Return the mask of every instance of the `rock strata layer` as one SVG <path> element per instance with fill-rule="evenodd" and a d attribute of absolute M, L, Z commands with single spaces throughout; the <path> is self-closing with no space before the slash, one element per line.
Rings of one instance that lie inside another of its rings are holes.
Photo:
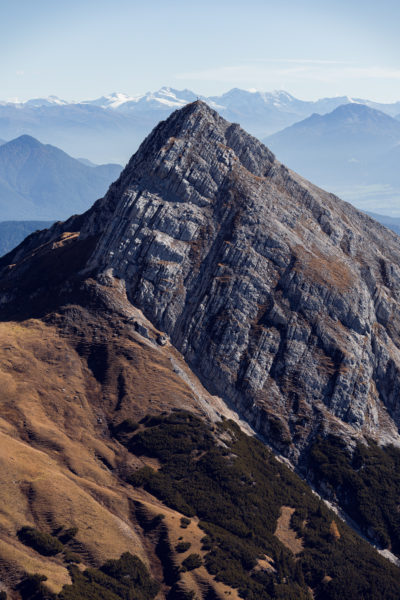
<path fill-rule="evenodd" d="M 98 276 L 105 272 L 125 281 L 128 298 L 161 331 L 167 335 L 211 393 L 219 395 L 235 406 L 253 427 L 289 458 L 297 460 L 317 432 L 336 431 L 350 440 L 366 435 L 384 442 L 399 442 L 400 408 L 400 238 L 348 204 L 307 182 L 278 162 L 267 148 L 236 125 L 230 124 L 202 102 L 195 102 L 176 112 L 154 129 L 108 192 L 87 214 L 41 235 L 40 244 L 49 243 L 63 232 L 81 230 L 77 244 L 97 240 L 82 273 Z M 5 262 L 23 262 L 3 276 L 2 299 L 4 308 L 12 302 L 19 285 L 9 286 L 30 265 L 21 246 Z M 30 239 L 28 252 L 36 244 Z"/>

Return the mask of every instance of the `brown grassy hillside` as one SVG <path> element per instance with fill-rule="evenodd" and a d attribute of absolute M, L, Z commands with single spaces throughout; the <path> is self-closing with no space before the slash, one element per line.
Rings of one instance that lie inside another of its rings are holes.
<path fill-rule="evenodd" d="M 180 355 L 168 342 L 163 346 L 157 343 L 159 333 L 128 303 L 117 281 L 110 288 L 90 282 L 86 284 L 90 294 L 97 298 L 97 304 L 89 308 L 67 304 L 57 313 L 49 313 L 44 320 L 35 318 L 0 323 L 0 468 L 2 474 L 0 488 L 0 578 L 9 591 L 24 574 L 38 572 L 47 576 L 49 588 L 57 593 L 70 579 L 63 557 L 45 558 L 19 541 L 16 533 L 23 526 L 30 525 L 49 533 L 61 528 L 79 528 L 71 548 L 81 556 L 83 566 L 96 566 L 127 551 L 140 557 L 163 580 L 162 570 L 136 518 L 135 502 L 141 504 L 151 513 L 159 513 L 166 508 L 149 495 L 126 485 L 118 474 L 142 467 L 147 462 L 134 457 L 110 435 L 109 427 L 128 418 L 139 420 L 147 414 L 184 407 L 198 414 L 217 413 L 209 404 L 211 398 L 188 368 Z M 165 522 L 168 529 L 174 530 L 173 519 L 167 518 Z M 221 403 L 220 410 L 228 413 Z"/>

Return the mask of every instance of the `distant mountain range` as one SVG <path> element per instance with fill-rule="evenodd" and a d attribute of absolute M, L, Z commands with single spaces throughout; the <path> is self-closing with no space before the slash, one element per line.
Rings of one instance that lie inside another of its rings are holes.
<path fill-rule="evenodd" d="M 309 157 L 314 153 L 313 159 L 320 154 L 322 144 L 325 156 L 330 159 L 340 152 L 345 162 L 351 161 L 355 162 L 368 161 L 371 157 L 371 147 L 376 154 L 380 154 L 397 144 L 400 140 L 400 122 L 384 113 L 361 104 L 346 104 L 338 107 L 328 114 L 323 115 L 315 114 L 265 139 L 273 151 L 280 152 L 285 152 L 285 158 L 292 150 L 292 156 L 297 159 L 300 145 L 302 149 L 304 165 L 308 165 Z"/>
<path fill-rule="evenodd" d="M 400 121 L 380 111 L 365 105 L 352 103 L 341 106 L 326 115 L 315 114 L 273 135 L 266 137 L 264 141 L 282 162 L 301 174 L 353 203 L 360 208 L 376 212 L 389 212 L 400 217 L 400 172 L 398 167 L 400 156 Z"/>
<path fill-rule="evenodd" d="M 0 105 L 13 105 L 19 108 L 29 107 L 87 105 L 110 109 L 125 113 L 134 111 L 141 112 L 151 109 L 157 110 L 161 108 L 168 109 L 177 109 L 199 98 L 204 99 L 209 105 L 217 107 L 222 111 L 230 110 L 239 114 L 253 113 L 268 108 L 272 110 L 290 113 L 300 116 L 308 115 L 314 113 L 324 114 L 333 110 L 339 105 L 351 103 L 363 104 L 393 116 L 400 114 L 400 101 L 392 103 L 380 103 L 364 99 L 345 96 L 339 96 L 311 101 L 300 100 L 284 90 L 278 90 L 271 92 L 252 91 L 235 88 L 219 96 L 202 96 L 190 90 L 179 90 L 168 87 L 163 87 L 157 91 L 134 96 L 115 92 L 93 100 L 85 100 L 78 102 L 69 102 L 54 96 L 43 98 L 32 99 L 25 102 L 0 102 Z"/>
<path fill-rule="evenodd" d="M 301 174 L 349 201 L 363 210 L 400 216 L 400 178 L 398 166 L 400 157 L 400 102 L 388 104 L 344 96 L 310 101 L 299 100 L 283 90 L 269 93 L 247 91 L 235 88 L 224 94 L 203 99 L 229 121 L 237 122 L 272 148 L 279 159 Z M 165 88 L 137 96 L 115 93 L 92 100 L 69 102 L 53 96 L 28 100 L 24 103 L 0 102 L 0 139 L 10 139 L 26 134 L 37 137 L 42 141 L 62 148 L 72 155 L 85 167 L 92 167 L 93 163 L 112 162 L 124 164 L 140 142 L 160 120 L 166 119 L 173 110 L 181 108 L 198 97 L 193 91 Z M 5 194 L 3 178 L 0 173 L 0 200 L 8 196 L 7 205 L 21 206 L 21 212 L 16 216 L 13 206 L 11 213 L 0 213 L 0 219 L 20 219 L 63 218 L 60 214 L 39 213 L 27 210 L 27 206 L 20 201 L 20 190 L 11 189 Z M 78 211 L 84 210 L 79 198 L 89 203 L 104 192 L 114 175 L 99 187 L 92 186 L 92 195 L 73 194 Z M 93 169 L 77 179 L 94 177 Z M 71 192 L 64 197 L 68 205 Z M 71 186 L 66 180 L 63 185 Z"/>
<path fill-rule="evenodd" d="M 400 235 L 400 218 L 391 217 L 384 215 L 378 214 L 371 212 L 367 212 L 367 214 L 399 235 Z"/>
<path fill-rule="evenodd" d="M 344 104 L 359 103 L 381 111 L 393 117 L 400 114 L 400 102 L 390 104 L 378 103 L 367 100 L 344 97 L 325 98 L 315 101 L 302 101 L 284 91 L 266 93 L 248 91 L 235 88 L 219 96 L 203 97 L 189 90 L 177 90 L 165 87 L 157 91 L 137 96 L 115 93 L 92 100 L 71 103 L 55 97 L 32 99 L 24 103 L 0 102 L 0 137 L 10 139 L 27 133 L 49 143 L 62 147 L 73 156 L 84 156 L 96 162 L 112 162 L 125 163 L 141 141 L 159 121 L 164 119 L 174 110 L 200 97 L 227 119 L 238 122 L 251 133 L 261 139 L 314 114 L 325 114 Z"/>
<path fill-rule="evenodd" d="M 0 146 L 0 221 L 13 220 L 60 220 L 72 213 L 79 213 L 87 209 L 95 200 L 103 195 L 112 181 L 118 177 L 122 167 L 116 164 L 109 164 L 97 166 L 89 166 L 81 161 L 73 158 L 54 146 L 42 144 L 31 136 L 24 135 Z"/>

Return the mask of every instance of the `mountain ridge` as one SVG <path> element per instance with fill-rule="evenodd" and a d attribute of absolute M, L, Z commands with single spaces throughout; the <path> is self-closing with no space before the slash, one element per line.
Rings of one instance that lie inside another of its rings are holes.
<path fill-rule="evenodd" d="M 400 138 L 399 121 L 375 109 L 359 104 L 344 105 L 325 115 L 314 115 L 264 139 L 265 143 L 269 144 L 283 162 L 309 179 L 332 191 L 366 211 L 392 213 L 395 217 L 397 210 L 397 200 L 400 183 L 396 168 L 396 154 Z"/>
<path fill-rule="evenodd" d="M 377 322 L 389 326 L 386 312 L 396 297 L 394 283 L 398 276 L 396 266 L 379 266 L 384 259 L 371 255 L 372 271 L 368 272 L 353 258 L 361 252 L 368 255 L 366 239 L 372 239 L 379 254 L 392 253 L 390 261 L 399 262 L 399 239 L 349 205 L 313 186 L 278 163 L 270 151 L 235 125 L 230 124 L 202 102 L 195 102 L 161 122 L 144 142 L 105 197 L 80 219 L 80 243 L 101 236 L 85 269 L 99 271 L 111 269 L 115 277 L 126 280 L 128 296 L 161 329 L 166 331 L 197 373 L 215 383 L 214 393 L 222 393 L 242 411 L 247 402 L 251 408 L 246 417 L 268 438 L 271 427 L 277 431 L 276 447 L 294 458 L 298 452 L 294 437 L 301 448 L 320 420 L 312 407 L 315 402 L 320 413 L 346 434 L 359 436 L 364 427 L 372 436 L 388 384 L 373 372 L 386 369 L 384 355 L 377 356 L 369 318 L 378 310 Z M 349 365 L 360 362 L 370 369 L 380 392 L 374 399 L 374 418 L 369 411 L 369 385 L 355 398 L 339 399 L 349 385 L 353 370 Z M 284 357 L 274 356 L 282 344 L 303 350 L 316 370 L 306 376 L 300 363 L 289 366 Z M 219 289 L 224 298 L 224 283 L 239 303 L 226 306 L 223 314 L 219 299 L 211 312 L 204 313 L 204 299 Z M 305 389 L 288 402 L 287 391 L 291 378 L 304 378 Z M 396 409 L 389 409 L 393 422 L 387 421 L 384 435 L 397 442 Z M 291 319 L 306 336 L 305 341 L 285 339 Z M 273 405 L 282 393 L 287 400 L 281 416 L 274 415 Z M 360 334 L 369 338 L 368 360 L 358 349 Z M 304 397 L 304 417 L 298 418 L 290 406 L 299 402 Z M 342 342 L 332 337 L 339 320 L 346 332 Z M 375 298 L 374 285 L 381 286 L 385 272 L 387 292 Z M 272 216 L 277 230 L 262 233 L 262 228 Z M 321 310 L 325 314 L 326 330 L 314 321 Z M 224 357 L 228 336 L 237 341 L 228 355 Z M 272 361 L 273 376 L 262 370 L 263 361 Z M 234 239 L 237 255 L 243 266 L 236 264 L 229 239 Z M 318 229 L 307 231 L 306 218 L 314 221 Z M 351 357 L 341 346 L 345 339 L 352 349 Z M 265 397 L 266 375 L 273 392 Z M 253 292 L 243 295 L 241 279 Z M 353 292 L 350 282 L 353 276 L 360 287 Z M 141 255 L 142 247 L 152 248 L 149 255 Z M 274 277 L 278 278 L 278 289 L 270 288 Z M 241 356 L 247 346 L 251 355 L 245 359 Z M 16 262 L 21 250 L 17 249 L 11 261 Z M 391 336 L 395 344 L 398 335 L 395 328 Z M 196 329 L 205 318 L 202 334 Z M 324 399 L 324 388 L 333 395 Z M 264 274 L 265 280 L 256 275 L 257 269 Z M 363 300 L 356 299 L 362 288 Z M 307 396 L 316 398 L 308 405 Z M 352 229 L 345 222 L 351 217 Z M 301 292 L 301 285 L 306 285 L 307 292 Z M 244 238 L 250 249 L 245 252 Z M 284 368 L 285 378 L 278 374 Z M 308 319 L 315 324 L 305 326 Z"/>
<path fill-rule="evenodd" d="M 91 104 L 97 106 L 119 110 L 131 107 L 135 104 L 153 100 L 158 101 L 166 106 L 170 103 L 174 108 L 182 107 L 182 104 L 192 102 L 197 98 L 205 101 L 212 106 L 213 102 L 220 107 L 224 107 L 224 100 L 228 100 L 228 106 L 230 100 L 235 97 L 244 98 L 244 97 L 260 99 L 266 104 L 283 105 L 296 104 L 299 108 L 296 112 L 310 106 L 318 107 L 318 111 L 330 112 L 337 106 L 350 103 L 363 104 L 384 112 L 392 116 L 396 116 L 400 107 L 400 101 L 388 103 L 373 101 L 366 99 L 344 96 L 326 97 L 315 100 L 303 100 L 284 90 L 275 90 L 268 92 L 257 90 L 249 90 L 238 88 L 233 88 L 219 95 L 205 96 L 187 89 L 180 90 L 165 86 L 154 92 L 149 92 L 132 96 L 119 92 L 114 92 L 92 100 L 84 100 L 68 102 L 55 96 L 28 100 L 24 102 L 16 101 L 8 102 L 0 101 L 0 103 L 20 106 L 29 105 L 36 107 L 50 105 L 81 104 Z"/>
<path fill-rule="evenodd" d="M 360 219 L 363 227 L 369 224 L 368 218 L 358 214 L 355 210 L 351 210 L 350 207 L 340 203 L 340 201 L 324 193 L 324 208 L 316 202 L 314 196 L 316 189 L 311 187 L 302 180 L 294 176 L 290 173 L 282 166 L 276 162 L 273 155 L 253 138 L 251 138 L 242 132 L 238 126 L 229 126 L 211 110 L 207 108 L 201 103 L 197 103 L 189 110 L 193 111 L 192 117 L 194 131 L 196 128 L 196 119 L 195 117 L 197 109 L 200 113 L 202 110 L 206 112 L 205 123 L 205 135 L 201 138 L 204 143 L 207 136 L 207 120 L 209 115 L 212 115 L 214 120 L 214 129 L 218 128 L 215 124 L 219 124 L 228 134 L 224 139 L 222 135 L 220 141 L 217 142 L 215 138 L 216 136 L 215 131 L 210 135 L 213 144 L 218 143 L 223 146 L 227 141 L 227 137 L 229 138 L 227 152 L 226 156 L 223 153 L 225 148 L 222 148 L 222 156 L 219 160 L 218 167 L 226 167 L 223 161 L 226 161 L 230 168 L 235 172 L 235 163 L 236 161 L 245 169 L 235 176 L 236 181 L 240 183 L 240 178 L 243 177 L 243 180 L 248 180 L 250 174 L 250 186 L 252 186 L 253 182 L 261 186 L 261 182 L 252 180 L 252 176 L 263 178 L 265 177 L 272 186 L 277 185 L 277 186 L 281 185 L 290 186 L 292 193 L 298 193 L 304 206 L 311 214 L 315 218 L 321 223 L 319 226 L 324 237 L 324 242 L 333 236 L 333 240 L 337 236 L 339 232 L 336 232 L 333 222 L 329 216 L 328 203 L 330 199 L 330 207 L 337 205 L 351 213 L 353 219 L 356 215 Z M 160 309 L 158 308 L 147 313 L 150 318 L 160 325 L 161 328 L 165 328 L 177 344 L 179 349 L 188 344 L 187 340 L 183 341 L 184 334 L 181 333 L 185 328 L 189 326 L 186 322 L 185 326 L 180 319 L 175 322 L 174 308 L 168 307 L 170 308 L 166 308 L 166 313 L 161 317 Z M 127 265 L 131 263 L 132 258 L 127 261 L 127 255 L 129 255 L 129 241 L 128 243 L 128 247 L 123 249 L 122 254 L 119 250 L 116 256 L 115 254 L 106 258 L 106 241 L 104 241 L 99 244 L 98 248 L 92 258 L 92 260 L 96 261 L 96 257 L 102 256 L 103 261 L 107 264 L 108 268 L 114 268 L 117 276 L 124 276 L 124 267 L 121 268 L 121 258 Z M 342 294 L 346 294 L 349 290 L 346 281 L 349 263 L 345 252 L 340 259 L 336 268 L 339 276 L 332 275 L 333 279 L 329 280 L 321 280 L 319 274 L 317 281 L 311 283 L 313 285 L 327 287 L 338 285 L 341 278 L 340 291 Z M 173 168 L 172 172 L 168 172 L 168 166 L 163 166 L 165 161 L 166 165 L 172 165 L 173 163 L 168 161 L 168 152 L 174 156 L 179 156 L 179 152 L 183 152 L 182 143 L 179 143 L 179 135 L 178 139 L 174 140 L 170 148 L 161 148 L 161 153 L 164 149 L 166 155 L 159 166 L 160 170 L 160 175 L 155 171 L 156 181 L 161 178 L 160 188 L 156 189 L 155 194 L 159 193 L 160 189 L 163 190 L 162 183 L 163 173 L 168 174 L 168 179 L 174 181 Z M 138 154 L 132 159 L 133 163 L 128 164 L 127 171 L 133 167 L 133 172 L 136 162 L 142 166 L 142 153 L 151 155 L 151 153 L 154 148 L 152 145 L 156 139 L 158 132 L 163 127 L 162 123 L 155 131 L 153 137 L 150 137 L 145 143 L 144 148 L 139 149 Z M 156 292 L 152 293 L 150 291 L 150 297 L 152 300 L 146 298 L 145 286 L 143 291 L 136 292 L 132 299 L 143 308 L 150 305 L 155 306 L 157 305 L 157 299 Z M 207 368 L 209 371 L 207 376 L 210 377 L 211 372 L 216 375 L 211 377 L 211 379 L 217 379 L 219 375 L 222 375 L 222 385 L 219 391 L 226 390 L 227 382 L 226 376 L 222 372 L 215 368 L 215 366 L 222 357 L 213 356 L 208 364 Z M 347 323 L 347 327 L 350 325 L 351 330 L 351 320 L 355 319 L 353 327 L 356 334 L 366 330 L 359 317 L 355 315 L 351 317 L 347 316 L 343 313 L 341 318 L 343 323 Z M 322 262 L 322 264 L 328 259 L 324 257 L 324 251 L 319 250 L 315 258 L 308 254 L 309 250 L 305 250 L 305 254 L 295 255 L 295 261 L 309 261 L 316 260 Z M 164 242 L 162 240 L 163 234 L 161 234 L 159 242 L 160 252 L 159 260 L 168 260 L 169 249 L 163 246 Z M 226 273 L 225 277 L 235 277 L 232 272 L 233 264 L 230 268 L 227 264 L 226 267 L 219 268 L 220 274 L 215 274 L 216 277 L 224 280 L 224 270 Z M 201 208 L 203 201 L 205 205 L 209 202 L 202 197 L 203 196 L 198 197 L 199 192 L 195 187 L 197 182 L 194 180 L 194 200 L 190 199 L 189 203 L 199 203 Z M 221 184 L 220 174 L 216 172 L 217 181 L 206 182 L 205 187 L 208 194 L 214 188 Z M 273 318 L 272 324 L 276 318 L 283 323 L 285 321 L 284 316 L 285 309 L 276 307 L 274 311 L 278 310 L 278 314 L 276 314 Z M 91 224 L 86 226 L 81 233 L 83 238 L 90 233 L 93 234 L 96 229 L 95 225 L 92 230 Z M 182 179 L 185 180 L 183 171 L 177 166 L 177 172 L 182 191 L 186 188 L 182 186 Z M 391 238 L 392 246 L 396 253 L 398 252 L 398 241 L 395 237 Z M 174 250 L 171 254 L 178 253 L 178 257 L 171 256 L 170 260 L 177 260 L 178 262 L 183 259 L 179 255 L 179 250 Z M 111 233 L 111 227 L 109 224 L 109 235 L 103 235 L 103 240 L 112 239 L 114 233 Z M 346 245 L 350 243 L 350 247 L 347 253 L 350 251 L 351 256 L 351 243 L 349 238 L 350 232 L 346 232 L 343 239 L 348 238 Z M 242 141 L 242 145 L 236 143 L 240 135 L 244 135 L 246 142 Z M 123 185 L 129 188 L 132 183 L 123 178 Z M 314 278 L 318 275 L 315 271 L 312 270 L 308 272 L 308 278 L 311 274 Z M 247 369 L 252 368 L 256 367 L 256 373 L 259 368 L 256 364 L 252 367 L 250 359 Z M 251 211 L 250 205 L 246 207 L 246 211 L 247 219 Z M 276 239 L 273 242 L 273 248 L 276 244 L 278 248 L 283 249 Z M 240 209 L 237 205 L 235 209 L 236 219 L 238 214 L 240 214 Z M 196 323 L 203 318 L 201 313 L 196 316 Z M 121 205 L 129 204 L 130 201 L 125 200 L 121 202 Z M 271 255 L 271 251 L 269 249 L 267 256 L 274 260 Z M 232 389 L 233 396 L 231 400 L 238 394 Z M 250 237 L 249 232 L 246 228 L 246 238 Z M 193 233 L 193 229 L 192 232 L 187 234 L 190 240 Z M 293 259 L 293 254 L 291 260 L 287 256 L 288 265 Z M 166 143 L 168 140 L 160 140 L 160 144 Z M 223 250 L 220 260 L 224 262 L 222 258 L 225 254 Z M 192 351 L 190 349 L 186 355 L 186 356 L 190 356 Z M 129 197 L 133 198 L 132 191 L 129 191 Z M 378 229 L 375 241 L 380 233 L 380 229 Z M 288 216 L 286 218 L 293 220 L 293 215 Z M 195 314 L 191 307 L 189 314 Z M 243 366 L 236 365 L 236 368 L 243 369 Z M 352 312 L 349 305 L 345 311 L 350 309 L 350 315 Z M 250 309 L 253 313 L 255 310 L 255 306 Z M 165 300 L 163 300 L 162 305 L 166 307 Z M 147 182 L 147 174 L 144 174 L 145 180 Z M 200 186 L 204 185 L 200 178 Z M 245 377 L 245 373 L 242 372 L 241 377 Z M 115 246 L 111 251 L 111 252 L 115 252 Z M 195 265 L 192 261 L 192 267 L 195 268 Z M 180 203 L 179 196 L 176 200 Z M 180 318 L 185 319 L 188 317 L 184 316 Z M 213 173 L 213 167 L 209 170 Z M 187 220 L 186 216 L 186 225 L 188 228 Z M 168 247 L 168 236 L 166 244 Z M 178 148 L 173 152 L 174 147 Z M 133 182 L 134 189 L 136 182 Z M 154 273 L 151 280 L 154 280 Z M 105 201 L 109 203 L 109 198 Z M 91 214 L 95 216 L 95 211 Z M 119 232 L 120 237 L 123 232 Z M 246 300 L 242 300 L 246 305 Z M 196 243 L 201 244 L 200 240 Z M 213 260 L 217 261 L 216 256 Z M 98 230 L 102 228 L 97 226 Z M 235 154 L 239 151 L 239 155 Z M 253 151 L 255 155 L 251 155 Z M 114 206 L 113 202 L 110 206 Z M 283 310 L 283 314 L 279 312 Z M 240 319 L 244 317 L 236 317 Z M 164 134 L 167 138 L 167 133 Z M 108 213 L 106 218 L 109 218 Z M 341 254 L 344 251 L 340 250 Z M 145 294 L 144 297 L 140 294 Z M 307 266 L 306 271 L 309 270 Z M 278 338 L 279 340 L 280 335 L 279 333 Z M 196 354 L 198 355 L 198 348 Z M 342 264 L 343 258 L 345 259 Z M 231 317 L 233 319 L 233 313 Z M 173 120 L 170 121 L 172 124 Z M 172 322 L 170 323 L 170 318 Z M 259 383 L 254 385 L 259 385 Z M 395 439 L 397 435 L 395 434 Z"/>

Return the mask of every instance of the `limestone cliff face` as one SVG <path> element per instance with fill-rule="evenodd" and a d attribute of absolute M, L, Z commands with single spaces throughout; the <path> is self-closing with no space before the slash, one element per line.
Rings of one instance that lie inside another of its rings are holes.
<path fill-rule="evenodd" d="M 167 121 L 160 123 L 142 145 L 105 197 L 79 220 L 80 241 L 98 239 L 84 270 L 92 275 L 105 272 L 125 281 L 129 301 L 144 312 L 157 328 L 166 332 L 211 393 L 217 394 L 234 404 L 240 413 L 279 450 L 295 460 L 318 430 L 338 430 L 349 439 L 366 434 L 382 441 L 400 441 L 400 238 L 336 197 L 316 187 L 281 165 L 267 148 L 236 125 L 228 123 L 201 101 L 175 112 Z"/>

